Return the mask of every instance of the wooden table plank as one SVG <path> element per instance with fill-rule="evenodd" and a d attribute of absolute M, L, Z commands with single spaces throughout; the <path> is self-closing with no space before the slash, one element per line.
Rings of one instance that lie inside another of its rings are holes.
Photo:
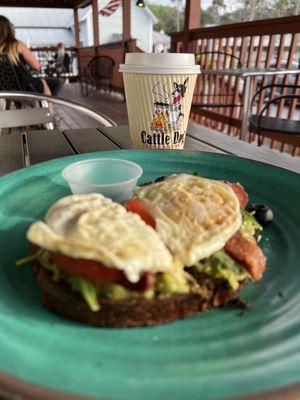
<path fill-rule="evenodd" d="M 80 129 L 64 130 L 63 133 L 66 137 L 71 143 L 76 152 L 81 153 L 95 152 L 97 151 L 116 150 L 121 147 L 115 144 L 105 136 L 98 131 L 97 129 L 93 128 L 87 129 Z"/>
<path fill-rule="evenodd" d="M 28 152 L 29 159 L 30 165 L 49 160 L 74 154 L 74 152 L 64 136 L 63 136 L 59 130 L 55 129 L 56 130 L 48 130 L 32 131 L 26 132 L 26 136 Z"/>
<path fill-rule="evenodd" d="M 124 126 L 120 125 L 122 126 L 116 126 L 107 128 L 105 127 L 98 128 L 99 131 L 118 146 L 121 148 L 128 149 L 132 148 L 131 140 L 130 139 L 129 128 L 128 126 Z"/>
<path fill-rule="evenodd" d="M 300 158 L 281 153 L 273 149 L 257 146 L 240 140 L 234 137 L 232 137 L 193 123 L 188 126 L 188 135 L 202 143 L 207 144 L 215 148 L 234 155 L 263 162 L 290 170 L 295 172 L 300 173 Z"/>
<path fill-rule="evenodd" d="M 24 155 L 22 134 L 19 132 L 13 134 L 0 136 L 0 176 L 1 176 L 7 173 L 12 172 L 25 166 Z"/>
<path fill-rule="evenodd" d="M 207 152 L 219 153 L 223 154 L 226 153 L 226 152 L 220 149 L 215 148 L 206 143 L 198 142 L 200 141 L 191 137 L 187 136 L 185 141 L 184 150 L 200 151 Z"/>
<path fill-rule="evenodd" d="M 123 148 L 132 148 L 132 143 L 131 145 L 129 126 L 115 126 L 113 127 L 105 128 L 101 128 L 101 132 L 119 146 Z M 191 137 L 187 137 L 184 148 L 187 150 L 202 151 L 215 152 L 220 153 L 224 153 L 224 151 L 215 148 L 209 145 L 204 143 L 200 143 L 198 140 Z"/>

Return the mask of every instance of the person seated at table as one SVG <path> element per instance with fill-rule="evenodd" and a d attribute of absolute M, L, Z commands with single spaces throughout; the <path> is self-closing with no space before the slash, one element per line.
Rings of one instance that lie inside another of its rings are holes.
<path fill-rule="evenodd" d="M 26 91 L 39 92 L 48 95 L 52 94 L 50 89 L 47 83 L 44 79 L 33 77 L 28 69 L 39 71 L 41 66 L 39 62 L 27 46 L 15 37 L 15 29 L 9 20 L 4 16 L 0 14 L 0 54 L 5 54 L 13 66 L 19 81 L 21 87 Z M 11 89 L 15 91 L 15 88 Z"/>
<path fill-rule="evenodd" d="M 55 58 L 55 70 L 58 75 L 71 72 L 70 71 L 70 62 L 71 60 L 69 54 L 66 52 L 64 43 L 60 42 L 57 46 L 57 52 L 54 58 Z"/>

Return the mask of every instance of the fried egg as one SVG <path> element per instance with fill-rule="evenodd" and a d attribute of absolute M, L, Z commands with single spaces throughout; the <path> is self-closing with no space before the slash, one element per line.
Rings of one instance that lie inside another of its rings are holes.
<path fill-rule="evenodd" d="M 167 271 L 172 267 L 173 259 L 169 251 L 155 230 L 144 222 L 138 215 L 127 212 L 125 208 L 100 194 L 89 194 L 87 195 L 73 195 L 62 198 L 51 207 L 46 214 L 44 222 L 38 221 L 31 225 L 27 233 L 28 240 L 42 248 L 54 252 L 58 252 L 71 257 L 95 260 L 110 268 L 122 269 L 128 280 L 136 283 L 144 272 L 160 272 Z"/>
<path fill-rule="evenodd" d="M 230 187 L 222 182 L 187 174 L 171 175 L 164 181 L 136 188 L 134 196 L 148 205 L 150 211 L 156 222 L 156 230 L 175 258 L 186 266 L 192 266 L 200 260 L 210 256 L 215 252 L 223 248 L 228 240 L 240 227 L 242 222 L 238 198 Z"/>

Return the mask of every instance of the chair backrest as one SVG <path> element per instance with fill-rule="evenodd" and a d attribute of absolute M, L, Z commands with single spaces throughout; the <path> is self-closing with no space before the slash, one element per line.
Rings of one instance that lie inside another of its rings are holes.
<path fill-rule="evenodd" d="M 113 75 L 113 71 L 115 63 L 114 59 L 108 56 L 96 56 L 89 62 L 88 67 L 90 70 L 93 77 L 97 79 L 111 79 Z"/>
<path fill-rule="evenodd" d="M 293 103 L 294 109 L 300 105 L 300 85 L 294 84 L 276 83 L 272 83 L 263 86 L 259 88 L 255 94 L 252 99 L 251 105 L 251 109 L 253 109 L 259 105 L 259 109 L 255 112 L 261 116 L 272 107 L 276 107 L 276 112 L 279 105 L 280 101 L 284 107 L 285 103 L 289 101 Z M 286 119 L 293 119 L 292 117 L 297 120 L 299 120 L 299 116 L 297 112 L 293 114 L 287 113 L 285 114 Z M 295 82 L 297 82 L 297 74 L 295 77 Z M 280 118 L 285 119 L 282 115 Z M 268 113 L 271 114 L 271 112 Z"/>
<path fill-rule="evenodd" d="M 39 108 L 22 109 L 14 110 L 10 110 L 0 111 L 0 129 L 9 128 L 16 128 L 28 126 L 42 125 L 52 123 L 54 122 L 53 118 L 49 112 L 49 108 L 41 107 Z"/>
<path fill-rule="evenodd" d="M 7 55 L 5 54 L 0 54 L 0 90 L 22 90 L 22 87 L 18 78 L 16 71 L 14 67 L 11 63 Z"/>
<path fill-rule="evenodd" d="M 251 108 L 254 112 L 250 116 L 249 120 L 251 129 L 254 133 L 254 139 L 256 134 L 258 135 L 258 144 L 269 144 L 272 149 L 278 145 L 281 152 L 285 151 L 287 146 L 289 146 L 289 152 L 293 155 L 297 155 L 300 149 L 299 140 L 300 135 L 299 124 L 299 116 L 298 112 L 294 113 L 286 112 L 281 117 L 276 116 L 280 107 L 286 108 L 286 102 L 290 103 L 289 109 L 300 107 L 300 85 L 294 84 L 273 83 L 262 86 L 253 97 L 251 104 Z M 276 131 L 264 130 L 262 123 L 264 119 L 268 122 L 268 126 L 275 122 Z M 293 116 L 296 121 L 291 121 Z M 288 133 L 292 126 L 292 131 Z M 295 135 L 295 130 L 299 133 Z"/>
<path fill-rule="evenodd" d="M 23 63 L 21 59 L 18 65 L 13 65 L 6 54 L 0 54 L 0 91 L 21 91 L 36 92 L 36 90 L 32 84 L 32 77 L 31 73 Z"/>
<path fill-rule="evenodd" d="M 203 51 L 195 54 L 196 62 L 200 65 L 202 70 L 209 69 L 221 69 L 238 68 L 242 68 L 242 65 L 238 57 L 230 53 L 225 52 L 221 51 Z"/>

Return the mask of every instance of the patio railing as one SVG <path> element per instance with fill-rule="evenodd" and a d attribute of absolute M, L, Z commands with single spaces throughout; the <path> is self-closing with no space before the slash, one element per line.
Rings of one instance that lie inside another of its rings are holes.
<path fill-rule="evenodd" d="M 87 65 L 92 58 L 98 55 L 106 55 L 112 57 L 115 62 L 115 66 L 112 81 L 113 90 L 117 92 L 123 93 L 124 89 L 122 77 L 121 73 L 119 73 L 119 64 L 124 61 L 125 53 L 130 52 L 140 52 L 141 50 L 137 47 L 135 38 L 124 43 L 123 41 L 110 43 L 98 46 L 98 47 L 90 46 L 92 47 L 82 47 L 78 49 L 72 48 L 67 48 L 66 50 L 71 58 L 71 62 L 70 75 L 71 79 L 77 80 L 78 77 L 82 76 Z M 42 74 L 47 75 L 47 69 L 53 60 L 57 49 L 56 47 L 42 47 L 38 48 L 31 48 L 31 50 L 40 62 Z"/>
<path fill-rule="evenodd" d="M 300 16 L 256 21 L 189 30 L 188 37 L 188 52 L 198 53 L 215 51 L 228 53 L 238 57 L 243 67 L 250 67 L 267 68 L 271 67 L 288 69 L 299 68 L 300 46 Z M 226 76 L 209 76 L 202 74 L 198 79 L 196 86 L 194 99 L 195 103 L 203 102 L 204 89 L 207 96 L 206 101 L 210 104 L 213 99 L 219 96 L 219 100 L 224 102 L 228 101 L 241 104 L 244 87 L 244 79 Z M 241 124 L 241 107 L 199 108 L 192 110 L 192 118 L 197 122 L 232 135 L 239 135 Z M 282 101 L 275 107 L 269 109 L 269 115 L 292 119 L 299 119 L 300 111 L 296 99 L 288 102 Z M 296 76 L 276 77 L 271 79 L 266 77 L 262 78 L 258 77 L 254 81 L 254 93 L 263 85 L 271 83 L 286 83 L 300 84 L 300 75 Z M 171 52 L 182 52 L 186 37 L 183 31 L 172 34 Z M 274 97 L 276 88 L 272 92 L 262 91 L 255 105 L 255 112 L 260 111 L 266 98 Z M 228 60 L 220 55 L 215 62 L 214 68 L 228 68 L 233 67 L 233 63 L 228 65 Z M 283 152 L 286 147 L 283 141 L 279 148 Z M 271 147 L 279 145 L 271 140 Z M 231 95 L 222 98 L 224 92 Z M 291 150 L 295 153 L 297 149 Z"/>
<path fill-rule="evenodd" d="M 136 44 L 136 39 L 127 41 L 125 44 L 123 41 L 105 44 L 97 47 L 86 47 L 78 49 L 78 59 L 79 75 L 83 75 L 85 68 L 89 62 L 92 58 L 98 55 L 104 55 L 109 56 L 114 59 L 115 65 L 111 84 L 113 88 L 113 90 L 118 92 L 123 93 L 124 89 L 122 75 L 119 71 L 119 65 L 124 61 L 125 53 L 128 52 L 137 52 L 141 51 Z"/>

